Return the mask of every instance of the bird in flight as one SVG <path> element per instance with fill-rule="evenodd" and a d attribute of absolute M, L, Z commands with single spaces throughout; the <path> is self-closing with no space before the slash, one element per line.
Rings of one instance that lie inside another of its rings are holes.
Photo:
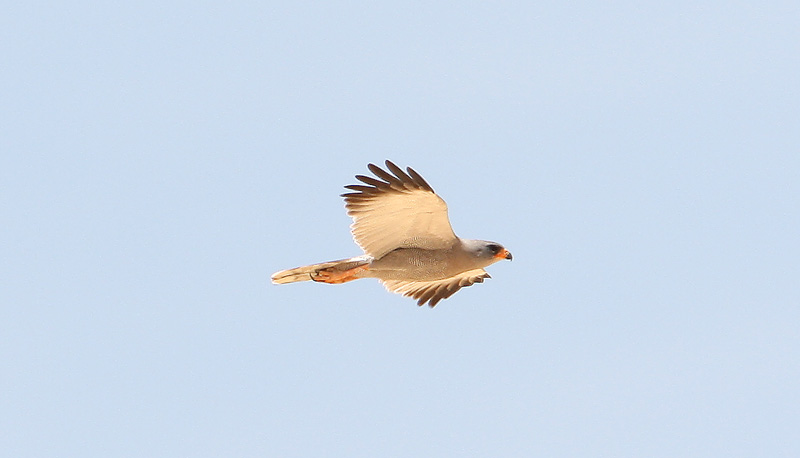
<path fill-rule="evenodd" d="M 351 227 L 353 238 L 365 253 L 361 256 L 316 264 L 276 272 L 271 278 L 273 283 L 280 284 L 311 280 L 317 282 L 338 284 L 362 278 L 377 278 L 388 290 L 417 300 L 417 304 L 433 307 L 440 301 L 450 297 L 460 289 L 483 281 L 490 276 L 483 268 L 501 260 L 512 260 L 512 254 L 499 243 L 480 240 L 462 239 L 456 236 L 449 222 L 446 203 L 416 171 L 409 167 L 405 171 L 387 159 L 385 163 L 388 172 L 373 164 L 367 166 L 376 177 L 356 175 L 356 179 L 363 183 L 345 186 L 350 192 L 343 194 L 347 213 L 353 220 Z"/>

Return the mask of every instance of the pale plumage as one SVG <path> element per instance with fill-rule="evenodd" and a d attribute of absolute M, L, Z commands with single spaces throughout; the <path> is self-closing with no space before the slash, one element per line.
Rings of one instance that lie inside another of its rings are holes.
<path fill-rule="evenodd" d="M 487 278 L 491 277 L 484 269 L 476 269 L 457 274 L 452 277 L 439 280 L 423 281 L 382 280 L 382 282 L 387 289 L 392 292 L 401 294 L 418 300 L 418 305 L 424 305 L 427 301 L 432 308 L 441 300 L 449 297 L 463 287 L 470 286 L 476 283 L 481 283 Z"/>
<path fill-rule="evenodd" d="M 348 215 L 354 219 L 351 228 L 354 239 L 365 252 L 364 256 L 300 267 L 275 273 L 271 278 L 274 283 L 288 283 L 307 280 L 329 283 L 341 283 L 360 278 L 378 278 L 388 290 L 419 300 L 419 306 L 428 303 L 432 308 L 441 300 L 449 297 L 462 288 L 491 277 L 483 268 L 502 259 L 511 259 L 511 254 L 499 244 L 484 241 L 460 239 L 453 232 L 447 214 L 447 205 L 418 173 L 409 167 L 406 171 L 387 160 L 386 165 L 388 172 L 373 164 L 367 166 L 377 178 L 360 175 L 355 177 L 364 184 L 346 186 L 351 192 L 343 194 Z"/>
<path fill-rule="evenodd" d="M 355 178 L 367 185 L 349 185 L 344 188 L 356 191 L 343 194 L 348 215 L 354 219 L 351 229 L 355 241 L 368 255 L 378 258 L 399 247 L 409 248 L 413 247 L 433 250 L 450 248 L 457 239 L 450 225 L 447 213 L 447 205 L 433 190 L 423 178 L 412 169 L 408 167 L 408 174 L 388 160 L 385 165 L 395 174 L 393 175 L 372 164 L 368 165 L 369 169 L 384 181 L 358 174 Z"/>

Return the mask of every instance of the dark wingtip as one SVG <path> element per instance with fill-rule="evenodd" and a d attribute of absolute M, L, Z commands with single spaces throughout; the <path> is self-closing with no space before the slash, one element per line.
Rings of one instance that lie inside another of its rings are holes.
<path fill-rule="evenodd" d="M 406 170 L 408 174 L 415 183 L 421 188 L 431 192 L 434 192 L 433 188 L 428 184 L 424 178 L 411 167 L 407 167 Z"/>

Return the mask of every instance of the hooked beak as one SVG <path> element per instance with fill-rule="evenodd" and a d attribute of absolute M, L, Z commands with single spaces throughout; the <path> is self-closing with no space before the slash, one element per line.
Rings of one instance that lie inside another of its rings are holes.
<path fill-rule="evenodd" d="M 500 259 L 512 260 L 513 259 L 512 255 L 508 250 L 504 249 L 503 249 L 497 253 L 494 257 Z"/>

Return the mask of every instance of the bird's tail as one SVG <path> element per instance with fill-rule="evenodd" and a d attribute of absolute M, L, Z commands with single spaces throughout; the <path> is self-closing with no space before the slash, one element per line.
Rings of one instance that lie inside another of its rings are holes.
<path fill-rule="evenodd" d="M 281 271 L 274 273 L 271 277 L 272 282 L 276 284 L 281 284 L 312 280 L 317 282 L 334 283 L 342 283 L 360 278 L 362 273 L 369 268 L 372 259 L 367 256 L 360 256 L 352 258 L 309 265 Z"/>

